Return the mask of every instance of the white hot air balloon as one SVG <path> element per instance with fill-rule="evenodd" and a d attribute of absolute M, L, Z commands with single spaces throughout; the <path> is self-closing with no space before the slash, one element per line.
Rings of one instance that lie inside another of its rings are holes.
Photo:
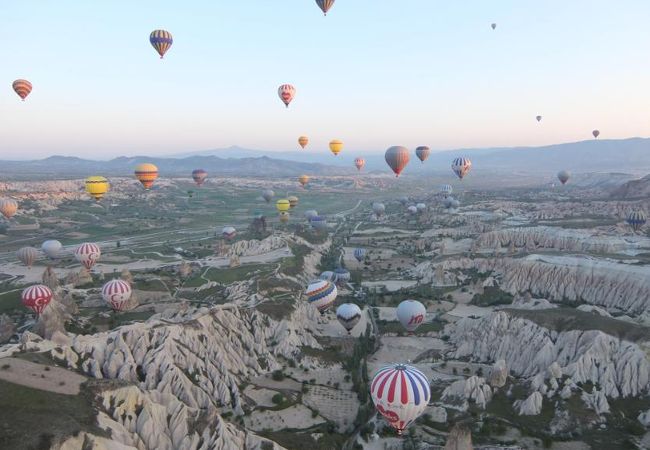
<path fill-rule="evenodd" d="M 401 324 L 408 332 L 412 333 L 424 322 L 426 315 L 426 309 L 423 304 L 415 300 L 403 300 L 398 306 L 396 311 L 397 317 Z"/>
<path fill-rule="evenodd" d="M 47 240 L 41 245 L 41 249 L 45 255 L 52 259 L 57 258 L 62 248 L 62 244 L 57 240 Z"/>
<path fill-rule="evenodd" d="M 356 304 L 350 303 L 346 303 L 339 306 L 336 311 L 336 315 L 338 320 L 341 324 L 347 331 L 350 335 L 351 330 L 358 324 L 361 318 L 362 311 Z"/>

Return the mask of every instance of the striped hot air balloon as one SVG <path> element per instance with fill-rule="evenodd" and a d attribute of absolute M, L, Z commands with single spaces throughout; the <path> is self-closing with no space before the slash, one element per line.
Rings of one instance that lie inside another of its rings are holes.
<path fill-rule="evenodd" d="M 296 93 L 296 90 L 294 86 L 290 84 L 282 84 L 278 89 L 278 95 L 287 108 L 294 98 Z"/>
<path fill-rule="evenodd" d="M 318 280 L 310 283 L 305 292 L 309 303 L 318 309 L 318 311 L 322 314 L 334 304 L 338 293 L 336 286 L 332 282 L 324 280 Z"/>
<path fill-rule="evenodd" d="M 222 235 L 225 239 L 230 240 L 234 239 L 236 236 L 236 229 L 231 226 L 227 226 L 222 229 Z"/>
<path fill-rule="evenodd" d="M 393 146 L 388 149 L 385 153 L 385 159 L 390 168 L 393 170 L 397 178 L 409 162 L 410 161 L 410 157 L 408 149 L 402 146 Z"/>
<path fill-rule="evenodd" d="M 319 7 L 323 12 L 326 17 L 327 13 L 334 4 L 336 0 L 316 0 L 316 2 Z"/>
<path fill-rule="evenodd" d="M 414 367 L 403 364 L 394 364 L 380 369 L 375 375 L 371 384 L 371 395 L 376 409 L 389 423 L 395 429 L 399 435 L 424 412 L 431 397 L 429 382 L 424 374 Z"/>
<path fill-rule="evenodd" d="M 304 149 L 308 144 L 309 142 L 309 140 L 307 136 L 300 136 L 298 140 L 299 145 Z"/>
<path fill-rule="evenodd" d="M 358 262 L 362 262 L 364 259 L 366 255 L 366 250 L 363 248 L 356 248 L 353 253 L 353 254 L 355 258 Z"/>
<path fill-rule="evenodd" d="M 404 300 L 397 306 L 396 313 L 398 319 L 402 325 L 408 332 L 412 333 L 424 322 L 426 315 L 426 309 L 421 302 L 414 300 Z"/>
<path fill-rule="evenodd" d="M 150 37 L 150 43 L 160 56 L 162 60 L 165 54 L 173 44 L 173 39 L 171 33 L 165 30 L 158 29 L 151 32 Z"/>
<path fill-rule="evenodd" d="M 16 258 L 24 264 L 29 268 L 31 268 L 33 263 L 38 258 L 38 252 L 35 248 L 27 246 L 29 247 L 23 247 L 16 251 Z"/>
<path fill-rule="evenodd" d="M 453 160 L 451 167 L 454 173 L 462 180 L 467 173 L 471 170 L 472 164 L 469 158 L 462 157 L 458 157 Z"/>
<path fill-rule="evenodd" d="M 127 308 L 129 299 L 131 298 L 132 292 L 131 286 L 127 281 L 120 279 L 115 279 L 107 282 L 102 288 L 102 296 L 105 302 L 115 311 L 123 311 Z"/>
<path fill-rule="evenodd" d="M 28 80 L 22 79 L 18 79 L 13 82 L 12 86 L 17 95 L 25 102 L 26 97 L 31 93 L 32 89 L 32 84 Z"/>
<path fill-rule="evenodd" d="M 148 163 L 142 163 L 137 166 L 135 170 L 135 176 L 141 183 L 146 190 L 150 190 L 158 176 L 158 168 L 154 164 Z"/>
<path fill-rule="evenodd" d="M 7 219 L 11 219 L 14 216 L 18 209 L 18 204 L 15 200 L 7 198 L 3 198 L 5 199 L 0 199 L 0 211 Z"/>
<path fill-rule="evenodd" d="M 453 190 L 453 187 L 449 184 L 444 184 L 440 186 L 440 193 L 443 198 L 445 198 L 452 194 Z"/>
<path fill-rule="evenodd" d="M 331 152 L 336 156 L 341 152 L 344 146 L 343 142 L 341 140 L 335 139 L 331 141 L 330 140 L 329 147 Z"/>
<path fill-rule="evenodd" d="M 289 201 L 289 204 L 291 209 L 295 208 L 298 204 L 299 202 L 299 198 L 296 196 L 289 196 L 287 200 Z"/>
<path fill-rule="evenodd" d="M 309 183 L 310 179 L 311 178 L 307 175 L 301 175 L 298 180 L 300 184 L 304 187 L 305 186 Z"/>
<path fill-rule="evenodd" d="M 83 243 L 78 246 L 74 253 L 75 257 L 86 269 L 90 270 L 95 264 L 99 259 L 101 255 L 101 251 L 98 245 L 94 243 Z"/>
<path fill-rule="evenodd" d="M 110 189 L 110 185 L 108 181 L 105 177 L 101 176 L 91 176 L 85 179 L 85 189 L 88 194 L 96 200 L 94 201 L 100 201 L 108 191 Z"/>
<path fill-rule="evenodd" d="M 33 285 L 23 290 L 21 296 L 22 304 L 26 307 L 30 309 L 38 315 L 42 313 L 44 309 L 48 306 L 52 299 L 53 293 L 50 288 L 44 285 Z"/>
<path fill-rule="evenodd" d="M 341 305 L 337 308 L 336 313 L 337 319 L 350 335 L 351 330 L 358 324 L 361 319 L 362 310 L 356 304 L 350 303 L 346 303 Z"/>
<path fill-rule="evenodd" d="M 361 171 L 365 165 L 366 163 L 365 159 L 360 157 L 357 157 L 354 162 L 355 165 L 359 172 L 360 171 Z"/>
<path fill-rule="evenodd" d="M 630 211 L 625 221 L 631 226 L 634 231 L 639 231 L 646 223 L 647 219 L 646 215 L 643 211 L 639 210 Z"/>
<path fill-rule="evenodd" d="M 198 185 L 196 186 L 202 186 L 202 185 L 205 181 L 208 175 L 207 171 L 203 169 L 196 169 L 192 171 L 192 177 L 193 181 Z"/>
<path fill-rule="evenodd" d="M 290 205 L 290 201 L 287 199 L 281 199 L 276 202 L 276 209 L 280 212 L 284 212 L 288 211 L 291 207 Z"/>
<path fill-rule="evenodd" d="M 416 148 L 416 156 L 421 160 L 419 161 L 424 162 L 429 156 L 431 152 L 430 148 L 427 146 L 420 146 Z"/>

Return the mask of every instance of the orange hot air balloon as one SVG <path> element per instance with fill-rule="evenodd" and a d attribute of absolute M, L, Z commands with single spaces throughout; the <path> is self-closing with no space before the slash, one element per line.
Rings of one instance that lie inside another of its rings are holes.
<path fill-rule="evenodd" d="M 339 154 L 342 151 L 343 147 L 343 142 L 339 140 L 335 139 L 330 142 L 329 145 L 331 151 L 335 156 Z"/>
<path fill-rule="evenodd" d="M 150 163 L 144 163 L 138 165 L 135 170 L 135 176 L 141 183 L 146 190 L 150 190 L 158 176 L 158 168 L 154 165 Z"/>
<path fill-rule="evenodd" d="M 354 162 L 355 165 L 358 170 L 361 171 L 365 165 L 365 159 L 361 158 L 362 157 L 357 157 Z"/>
<path fill-rule="evenodd" d="M 309 141 L 308 137 L 304 136 L 300 136 L 298 140 L 299 145 L 304 149 L 307 145 L 308 145 Z"/>
<path fill-rule="evenodd" d="M 393 146 L 388 149 L 385 154 L 385 159 L 390 168 L 393 170 L 398 178 L 402 171 L 410 161 L 410 157 L 408 149 L 402 146 Z"/>
<path fill-rule="evenodd" d="M 12 86 L 17 95 L 24 101 L 27 96 L 31 93 L 32 89 L 32 85 L 29 81 L 22 79 L 18 79 L 13 82 Z"/>
<path fill-rule="evenodd" d="M 310 177 L 307 175 L 302 175 L 299 177 L 299 181 L 300 183 L 303 187 L 305 186 L 309 183 Z"/>

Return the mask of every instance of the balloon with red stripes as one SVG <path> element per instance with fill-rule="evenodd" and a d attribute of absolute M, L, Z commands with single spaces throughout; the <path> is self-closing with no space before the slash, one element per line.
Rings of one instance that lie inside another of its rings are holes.
<path fill-rule="evenodd" d="M 33 311 L 39 316 L 51 301 L 53 296 L 51 289 L 44 285 L 33 285 L 23 290 L 21 296 L 22 304 Z"/>
<path fill-rule="evenodd" d="M 120 279 L 115 279 L 107 282 L 102 289 L 102 297 L 115 311 L 123 311 L 127 308 L 129 299 L 131 298 L 132 290 L 129 283 Z"/>
<path fill-rule="evenodd" d="M 32 89 L 32 84 L 28 80 L 22 79 L 18 79 L 13 82 L 12 86 L 17 95 L 24 101 L 29 94 L 31 93 Z"/>
<path fill-rule="evenodd" d="M 90 270 L 95 264 L 98 260 L 101 254 L 101 251 L 98 245 L 94 243 L 83 243 L 79 245 L 75 251 L 75 257 L 86 269 Z"/>
<path fill-rule="evenodd" d="M 294 86 L 290 84 L 282 84 L 278 89 L 278 95 L 287 108 L 292 101 L 295 96 L 296 90 Z"/>
<path fill-rule="evenodd" d="M 403 364 L 394 364 L 380 369 L 375 375 L 371 384 L 371 395 L 376 409 L 397 431 L 399 435 L 424 412 L 431 397 L 429 381 L 423 373 L 414 367 Z"/>

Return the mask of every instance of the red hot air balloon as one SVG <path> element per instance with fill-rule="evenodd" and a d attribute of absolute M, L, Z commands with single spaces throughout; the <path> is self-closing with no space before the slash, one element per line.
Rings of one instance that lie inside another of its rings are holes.
<path fill-rule="evenodd" d="M 192 173 L 192 177 L 197 186 L 201 186 L 205 181 L 207 177 L 208 174 L 206 170 L 200 169 L 194 169 Z"/>
<path fill-rule="evenodd" d="M 291 103 L 295 96 L 296 90 L 291 84 L 282 84 L 278 89 L 278 95 L 288 109 L 290 103 Z"/>
<path fill-rule="evenodd" d="M 95 264 L 102 254 L 98 245 L 93 243 L 82 243 L 75 251 L 75 257 L 86 269 L 90 270 Z"/>
<path fill-rule="evenodd" d="M 23 290 L 21 296 L 22 304 L 33 311 L 37 314 L 40 315 L 49 304 L 51 302 L 53 295 L 52 291 L 46 285 L 34 285 Z"/>
<path fill-rule="evenodd" d="M 128 282 L 120 279 L 115 279 L 107 282 L 102 289 L 102 298 L 116 311 L 122 311 L 126 309 L 129 299 L 131 298 L 132 290 Z"/>
<path fill-rule="evenodd" d="M 416 156 L 421 160 L 419 161 L 424 162 L 429 156 L 431 152 L 430 148 L 426 146 L 421 146 L 416 148 Z"/>
<path fill-rule="evenodd" d="M 365 159 L 361 158 L 362 157 L 357 157 L 354 162 L 355 165 L 358 170 L 361 171 L 365 165 Z"/>
<path fill-rule="evenodd" d="M 410 160 L 409 152 L 407 148 L 400 146 L 394 146 L 387 149 L 385 155 L 385 159 L 390 168 L 393 170 L 397 178 L 399 176 Z"/>
<path fill-rule="evenodd" d="M 17 95 L 24 101 L 27 96 L 31 93 L 32 89 L 32 85 L 29 81 L 22 79 L 18 79 L 13 82 L 13 88 Z"/>

